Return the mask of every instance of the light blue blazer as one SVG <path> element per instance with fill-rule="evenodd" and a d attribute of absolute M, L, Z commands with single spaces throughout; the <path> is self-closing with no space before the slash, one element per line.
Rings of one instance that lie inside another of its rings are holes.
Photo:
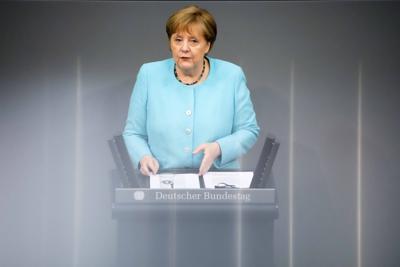
<path fill-rule="evenodd" d="M 130 101 L 128 114 L 123 134 L 124 141 L 136 169 L 142 157 L 146 155 L 151 155 L 159 161 L 160 169 L 173 168 L 199 168 L 203 156 L 202 152 L 193 156 L 192 151 L 202 143 L 218 142 L 221 149 L 221 156 L 214 161 L 214 166 L 218 169 L 240 169 L 238 158 L 247 152 L 255 143 L 259 134 L 259 130 L 244 73 L 239 66 L 225 61 L 208 57 L 210 62 L 210 71 L 206 80 L 199 84 L 187 86 L 181 83 L 174 76 L 174 62 L 173 58 L 155 62 L 143 64 L 139 70 Z"/>

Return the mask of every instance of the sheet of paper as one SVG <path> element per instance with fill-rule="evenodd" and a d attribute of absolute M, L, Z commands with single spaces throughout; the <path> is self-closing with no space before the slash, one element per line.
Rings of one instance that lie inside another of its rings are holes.
<path fill-rule="evenodd" d="M 159 189 L 159 188 L 166 189 L 170 188 L 171 189 L 175 189 L 196 188 L 200 188 L 199 182 L 199 178 L 197 174 L 189 173 L 176 174 L 170 173 L 161 173 L 163 174 L 151 175 L 150 178 L 150 188 Z"/>
<path fill-rule="evenodd" d="M 215 184 L 216 185 L 220 183 L 225 183 L 231 185 L 233 185 L 238 188 L 249 188 L 253 177 L 253 172 L 249 171 L 247 172 L 209 172 L 204 175 L 203 176 L 206 188 L 215 188 Z"/>

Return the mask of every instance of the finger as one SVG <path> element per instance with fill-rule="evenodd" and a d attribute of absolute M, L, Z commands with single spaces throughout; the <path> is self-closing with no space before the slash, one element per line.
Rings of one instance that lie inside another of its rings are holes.
<path fill-rule="evenodd" d="M 206 144 L 202 144 L 200 145 L 191 153 L 196 154 L 200 152 L 200 151 L 205 150 L 206 146 Z"/>
<path fill-rule="evenodd" d="M 209 157 L 205 156 L 202 161 L 199 169 L 199 175 L 203 175 L 208 171 L 210 167 L 212 162 L 211 161 Z"/>
<path fill-rule="evenodd" d="M 159 166 L 158 161 L 154 158 L 151 159 L 151 163 L 150 167 L 154 175 L 155 174 L 158 172 Z"/>
<path fill-rule="evenodd" d="M 155 163 L 153 159 L 150 159 L 148 163 L 148 165 L 149 171 L 151 171 L 154 175 L 156 172 L 156 167 Z"/>
<path fill-rule="evenodd" d="M 145 161 L 145 163 L 144 161 L 142 165 L 141 163 L 141 168 L 140 170 L 143 175 L 148 176 L 149 176 L 149 170 L 147 165 L 147 161 Z"/>

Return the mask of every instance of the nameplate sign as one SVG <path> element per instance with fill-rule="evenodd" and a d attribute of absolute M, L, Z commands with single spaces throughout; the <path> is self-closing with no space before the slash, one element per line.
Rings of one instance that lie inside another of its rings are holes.
<path fill-rule="evenodd" d="M 275 204 L 275 189 L 271 188 L 259 189 L 258 188 L 252 189 L 154 189 L 132 188 L 115 188 L 115 202 L 121 204 L 138 203 L 136 204 L 145 203 L 166 203 L 173 204 L 196 203 L 203 204 L 214 203 L 251 204 Z"/>

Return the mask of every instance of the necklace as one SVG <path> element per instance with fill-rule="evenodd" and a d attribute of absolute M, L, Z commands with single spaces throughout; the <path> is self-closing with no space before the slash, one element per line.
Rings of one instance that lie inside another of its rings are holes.
<path fill-rule="evenodd" d="M 201 79 L 204 73 L 205 69 L 205 59 L 203 59 L 203 66 L 202 71 L 198 79 L 195 81 L 191 83 L 186 83 L 184 82 L 180 79 L 179 79 L 176 69 L 176 62 L 174 65 L 174 74 L 177 80 L 182 83 L 186 85 L 193 85 L 199 82 Z"/>

